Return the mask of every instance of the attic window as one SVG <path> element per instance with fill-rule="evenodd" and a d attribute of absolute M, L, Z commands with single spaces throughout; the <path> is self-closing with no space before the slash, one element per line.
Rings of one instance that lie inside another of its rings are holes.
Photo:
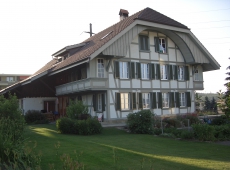
<path fill-rule="evenodd" d="M 101 40 L 102 40 L 112 33 L 114 31 L 110 31 L 110 32 L 101 38 Z"/>

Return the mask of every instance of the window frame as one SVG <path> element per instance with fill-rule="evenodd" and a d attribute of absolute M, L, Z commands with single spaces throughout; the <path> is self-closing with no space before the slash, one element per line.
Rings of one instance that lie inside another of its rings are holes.
<path fill-rule="evenodd" d="M 15 78 L 11 76 L 7 77 L 6 76 L 6 80 L 7 82 L 11 82 L 16 81 L 13 79 Z"/>
<path fill-rule="evenodd" d="M 165 41 L 167 41 L 166 37 L 158 37 L 159 41 L 158 43 L 159 47 L 159 53 L 164 54 L 168 53 L 167 52 L 167 42 Z M 162 50 L 165 50 L 161 52 L 161 46 L 163 49 L 163 45 L 162 47 L 163 41 L 161 40 L 164 40 L 165 49 Z"/>
<path fill-rule="evenodd" d="M 150 93 L 142 93 L 142 108 L 145 109 L 150 109 L 150 99 L 151 101 Z"/>
<path fill-rule="evenodd" d="M 120 79 L 129 79 L 129 64 L 128 66 L 129 63 L 128 62 L 120 61 L 119 62 L 119 75 Z M 125 71 L 126 69 L 126 73 Z"/>
<path fill-rule="evenodd" d="M 163 92 L 162 93 L 162 108 L 169 108 L 169 93 Z M 167 106 L 166 104 L 167 102 Z M 165 101 L 165 99 L 166 99 L 166 100 Z"/>
<path fill-rule="evenodd" d="M 164 64 L 160 65 L 160 74 L 161 78 L 160 76 L 161 80 L 168 80 L 169 79 L 168 76 L 169 76 L 168 73 L 168 65 Z"/>
<path fill-rule="evenodd" d="M 194 70 L 194 81 L 199 81 L 199 71 L 196 67 Z"/>
<path fill-rule="evenodd" d="M 149 53 L 150 49 L 149 36 L 147 35 L 139 35 L 139 47 L 140 51 L 148 51 Z M 148 40 L 143 40 L 146 38 Z M 146 44 L 147 41 L 147 46 Z"/>
<path fill-rule="evenodd" d="M 187 106 L 186 101 L 186 93 L 184 92 L 179 92 L 179 97 L 180 107 L 186 107 Z"/>
<path fill-rule="evenodd" d="M 150 70 L 149 65 L 150 64 L 145 63 L 141 63 L 141 79 L 146 79 L 146 80 L 150 79 L 150 75 L 149 72 L 150 74 L 149 68 Z"/>
<path fill-rule="evenodd" d="M 120 93 L 120 109 L 123 110 L 130 110 L 130 93 Z M 125 95 L 128 95 L 128 97 L 126 96 L 125 98 Z M 124 107 L 127 105 L 128 105 L 128 107 Z"/>
<path fill-rule="evenodd" d="M 185 67 L 183 66 L 177 66 L 178 70 L 177 71 L 178 75 L 177 79 L 178 77 L 178 80 L 184 81 L 185 79 Z M 181 74 L 181 72 L 182 72 L 182 73 Z"/>
<path fill-rule="evenodd" d="M 105 68 L 104 59 L 102 58 L 98 58 L 97 61 L 97 77 L 100 78 L 104 78 L 105 76 Z M 102 63 L 98 62 L 101 61 L 102 61 Z"/>

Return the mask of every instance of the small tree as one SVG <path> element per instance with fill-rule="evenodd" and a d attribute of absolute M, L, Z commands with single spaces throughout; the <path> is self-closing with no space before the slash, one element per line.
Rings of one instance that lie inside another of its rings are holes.
<path fill-rule="evenodd" d="M 204 109 L 207 111 L 211 110 L 211 104 L 209 99 L 206 95 L 205 100 L 205 105 Z"/>
<path fill-rule="evenodd" d="M 67 110 L 66 113 L 67 111 L 67 116 L 72 119 L 79 119 L 79 116 L 82 114 L 88 114 L 88 107 L 85 105 L 84 105 L 82 101 L 74 101 L 70 100 L 70 103 L 66 110 Z"/>
<path fill-rule="evenodd" d="M 213 97 L 210 104 L 211 109 L 213 112 L 217 112 L 217 104 L 215 98 Z"/>

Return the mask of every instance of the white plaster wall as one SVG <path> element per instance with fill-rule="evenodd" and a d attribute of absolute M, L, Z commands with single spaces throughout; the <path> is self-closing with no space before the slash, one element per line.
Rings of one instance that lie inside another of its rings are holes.
<path fill-rule="evenodd" d="M 113 74 L 109 74 L 109 87 L 111 88 L 115 88 L 116 86 L 115 87 L 115 82 L 114 75 Z"/>
<path fill-rule="evenodd" d="M 159 115 L 161 115 L 161 109 L 154 109 L 153 113 L 154 111 L 154 114 Z"/>
<path fill-rule="evenodd" d="M 171 89 L 176 89 L 177 87 L 177 81 L 173 80 L 170 81 Z"/>
<path fill-rule="evenodd" d="M 178 82 L 179 88 L 186 88 L 186 82 L 179 82 L 181 81 Z"/>
<path fill-rule="evenodd" d="M 169 61 L 174 61 L 175 63 L 176 59 L 175 49 L 168 49 L 169 59 Z"/>
<path fill-rule="evenodd" d="M 132 87 L 135 88 L 140 88 L 140 80 L 138 79 L 132 79 Z"/>
<path fill-rule="evenodd" d="M 169 82 L 167 81 L 162 81 L 161 83 L 161 87 L 164 88 L 169 88 Z"/>
<path fill-rule="evenodd" d="M 187 109 L 180 109 L 180 113 L 182 114 L 187 113 Z"/>
<path fill-rule="evenodd" d="M 169 38 L 167 38 L 168 42 L 168 47 L 172 47 L 175 48 L 175 43 Z"/>
<path fill-rule="evenodd" d="M 130 44 L 130 54 L 131 52 L 130 57 L 133 58 L 139 58 L 139 48 L 138 44 Z"/>
<path fill-rule="evenodd" d="M 147 52 L 140 52 L 140 58 L 143 59 L 149 59 L 149 53 Z"/>
<path fill-rule="evenodd" d="M 116 113 L 115 106 L 116 105 L 110 105 L 110 118 L 118 118 Z"/>
<path fill-rule="evenodd" d="M 122 118 L 127 118 L 127 115 L 131 112 L 122 112 Z"/>
<path fill-rule="evenodd" d="M 132 43 L 138 43 L 138 36 L 136 36 L 132 41 Z"/>
<path fill-rule="evenodd" d="M 151 54 L 151 60 L 158 60 L 159 58 L 158 57 L 158 53 L 155 52 L 155 47 L 150 47 L 150 52 L 151 50 L 150 56 Z"/>
<path fill-rule="evenodd" d="M 121 89 L 122 88 L 130 88 L 130 81 L 126 80 L 128 81 L 122 80 L 120 80 Z"/>
<path fill-rule="evenodd" d="M 160 54 L 160 61 L 168 61 L 168 55 L 166 54 Z"/>
<path fill-rule="evenodd" d="M 25 98 L 21 99 L 23 100 L 23 109 L 22 107 L 24 114 L 29 110 L 37 110 L 39 111 L 44 109 L 44 101 L 56 101 L 56 98 L 54 97 L 44 97 L 40 98 Z M 57 107 L 56 108 L 57 110 Z"/>
<path fill-rule="evenodd" d="M 151 82 L 149 81 L 142 81 L 142 88 L 151 88 Z"/>
<path fill-rule="evenodd" d="M 170 110 L 168 109 L 164 110 L 163 108 L 162 113 L 163 111 L 163 115 L 167 115 L 171 114 Z"/>
<path fill-rule="evenodd" d="M 153 88 L 160 88 L 160 80 L 152 80 L 153 84 Z"/>
<path fill-rule="evenodd" d="M 149 32 L 149 37 L 150 45 L 155 45 L 154 38 L 155 37 L 157 37 L 157 33 L 155 32 Z"/>
<path fill-rule="evenodd" d="M 184 59 L 180 51 L 178 49 L 176 50 L 177 56 L 177 61 L 180 62 L 184 62 Z"/>

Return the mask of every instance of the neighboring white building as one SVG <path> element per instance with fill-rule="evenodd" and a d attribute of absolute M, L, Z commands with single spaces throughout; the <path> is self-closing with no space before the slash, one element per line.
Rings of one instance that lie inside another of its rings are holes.
<path fill-rule="evenodd" d="M 103 113 L 105 119 L 109 120 L 118 119 L 124 119 L 129 113 L 133 113 L 143 109 L 149 109 L 158 115 L 171 115 L 181 113 L 190 113 L 195 111 L 195 105 L 194 92 L 197 90 L 203 90 L 203 72 L 215 70 L 221 68 L 217 62 L 186 26 L 172 19 L 149 8 L 146 8 L 129 17 L 127 10 L 120 10 L 121 21 L 91 37 L 82 43 L 66 47 L 53 54 L 54 59 L 34 74 L 31 79 L 21 83 L 20 87 L 17 87 L 0 91 L 3 94 L 10 90 L 16 92 L 17 89 L 22 95 L 25 91 L 25 86 L 31 87 L 35 84 L 39 89 L 39 85 L 43 85 L 50 94 L 42 97 L 58 97 L 57 107 L 60 114 L 65 115 L 67 106 L 70 99 L 75 100 L 81 100 L 88 105 L 90 114 L 94 116 Z M 28 92 L 29 97 L 38 97 L 39 95 L 32 92 Z"/>

